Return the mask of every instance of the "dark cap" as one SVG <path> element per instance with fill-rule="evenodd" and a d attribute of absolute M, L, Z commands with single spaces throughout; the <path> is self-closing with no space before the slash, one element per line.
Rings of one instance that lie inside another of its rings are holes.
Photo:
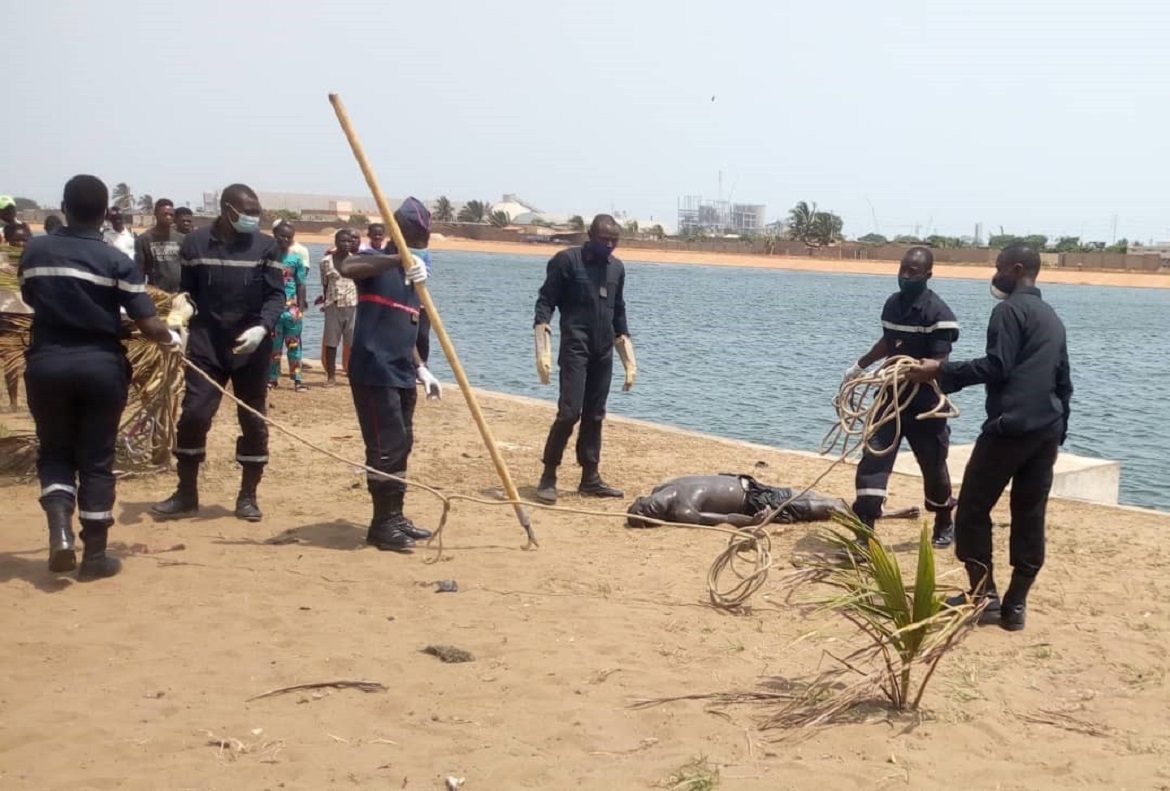
<path fill-rule="evenodd" d="M 395 220 L 404 234 L 413 230 L 417 232 L 430 234 L 431 214 L 424 203 L 413 197 L 409 197 L 404 202 L 394 213 Z"/>

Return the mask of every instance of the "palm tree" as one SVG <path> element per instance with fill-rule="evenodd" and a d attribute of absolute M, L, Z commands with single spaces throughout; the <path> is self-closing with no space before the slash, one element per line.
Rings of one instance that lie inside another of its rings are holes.
<path fill-rule="evenodd" d="M 816 211 L 816 204 L 810 205 L 806 201 L 801 201 L 789 212 L 789 224 L 788 233 L 790 238 L 794 240 L 803 241 L 807 243 L 812 236 L 812 232 Z"/>
<path fill-rule="evenodd" d="M 123 182 L 116 185 L 111 196 L 114 205 L 123 210 L 129 210 L 134 204 L 133 195 L 128 184 Z"/>
<path fill-rule="evenodd" d="M 460 210 L 458 214 L 458 221 L 468 223 L 481 223 L 485 222 L 488 214 L 488 207 L 486 203 L 476 200 L 470 200 Z"/>
<path fill-rule="evenodd" d="M 574 231 L 580 232 L 584 232 L 586 228 L 584 218 L 580 215 L 574 215 L 569 220 L 568 224 L 572 227 Z"/>
<path fill-rule="evenodd" d="M 820 246 L 829 245 L 842 239 L 843 220 L 831 212 L 815 212 L 810 232 L 810 239 Z"/>
<path fill-rule="evenodd" d="M 154 210 L 154 198 L 148 193 L 139 197 L 138 202 L 138 210 L 144 214 L 152 214 Z"/>
<path fill-rule="evenodd" d="M 439 197 L 434 205 L 433 217 L 436 222 L 447 223 L 454 221 L 455 217 L 455 213 L 451 202 L 445 195 Z"/>
<path fill-rule="evenodd" d="M 511 219 L 507 212 L 500 210 L 491 211 L 487 218 L 492 227 L 501 228 L 507 227 L 511 223 Z"/>

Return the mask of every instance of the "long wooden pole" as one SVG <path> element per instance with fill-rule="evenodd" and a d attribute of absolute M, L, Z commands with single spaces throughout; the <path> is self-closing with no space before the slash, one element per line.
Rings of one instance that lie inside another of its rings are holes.
<path fill-rule="evenodd" d="M 528 514 L 521 504 L 518 492 L 479 405 L 452 343 L 446 331 L 425 281 L 414 284 L 415 288 L 426 311 L 475 422 L 486 445 L 508 497 L 512 502 L 518 519 L 528 538 L 528 548 L 538 546 Z M 408 252 L 408 246 L 379 185 L 339 95 L 331 92 L 329 99 L 379 209 L 382 219 L 387 226 L 397 250 L 405 256 Z"/>

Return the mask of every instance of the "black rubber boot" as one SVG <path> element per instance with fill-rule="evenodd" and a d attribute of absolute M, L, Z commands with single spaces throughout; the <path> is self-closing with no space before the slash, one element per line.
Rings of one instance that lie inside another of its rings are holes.
<path fill-rule="evenodd" d="M 242 472 L 241 487 L 237 497 L 235 509 L 235 516 L 240 519 L 251 522 L 259 522 L 262 518 L 262 513 L 258 506 L 257 499 L 257 488 L 263 473 L 263 466 L 255 464 L 244 464 Z"/>
<path fill-rule="evenodd" d="M 48 524 L 50 552 L 48 564 L 50 571 L 57 573 L 69 572 L 77 568 L 72 520 L 74 509 L 72 502 L 61 499 L 53 499 L 43 503 L 43 507 L 46 513 Z"/>
<path fill-rule="evenodd" d="M 978 621 L 982 625 L 996 623 L 1000 620 L 1001 602 L 994 580 L 992 564 L 985 565 L 975 562 L 966 562 L 965 566 L 969 582 L 969 593 L 956 595 L 947 599 L 945 603 L 949 606 L 955 607 L 964 605 L 970 602 L 982 607 Z"/>
<path fill-rule="evenodd" d="M 382 505 L 383 515 L 379 519 L 379 505 L 376 498 L 375 503 L 375 513 L 372 526 L 381 524 L 388 525 L 400 531 L 415 541 L 423 541 L 432 538 L 432 532 L 426 529 L 418 527 L 410 520 L 404 516 L 403 511 L 405 492 L 401 491 L 389 491 L 382 496 L 383 501 Z"/>
<path fill-rule="evenodd" d="M 84 545 L 83 554 L 78 573 L 78 580 L 83 582 L 115 576 L 121 571 L 121 560 L 106 554 L 109 526 L 99 525 L 82 520 L 81 539 Z"/>
<path fill-rule="evenodd" d="M 198 493 L 198 480 L 199 462 L 181 458 L 177 464 L 179 482 L 178 487 L 174 494 L 169 498 L 152 506 L 151 511 L 154 515 L 168 519 L 175 519 L 194 516 L 198 513 L 199 506 Z"/>
<path fill-rule="evenodd" d="M 401 528 L 401 522 L 407 521 L 400 514 L 398 517 L 376 524 L 371 524 L 367 535 L 366 543 L 382 551 L 392 551 L 405 552 L 411 550 L 415 545 L 415 540 L 405 533 Z"/>
<path fill-rule="evenodd" d="M 557 478 L 555 466 L 546 465 L 537 487 L 536 498 L 538 501 L 548 505 L 555 505 L 557 501 Z"/>
<path fill-rule="evenodd" d="M 1036 576 L 1029 576 L 1014 569 L 1009 586 L 1003 597 L 999 622 L 1002 628 L 1009 631 L 1018 631 L 1025 628 L 1027 596 Z"/>
<path fill-rule="evenodd" d="M 583 496 L 602 498 L 620 498 L 624 496 L 623 492 L 606 484 L 601 477 L 597 466 L 592 465 L 583 467 L 581 481 L 578 488 L 578 493 Z"/>
<path fill-rule="evenodd" d="M 952 511 L 950 509 L 936 512 L 933 530 L 932 541 L 932 546 L 938 549 L 950 547 L 954 542 L 954 525 L 952 515 Z"/>

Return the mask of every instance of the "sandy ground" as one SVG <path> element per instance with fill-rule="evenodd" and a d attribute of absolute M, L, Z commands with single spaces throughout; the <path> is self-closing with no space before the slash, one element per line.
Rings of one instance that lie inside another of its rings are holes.
<path fill-rule="evenodd" d="M 619 252 L 619 256 L 628 261 L 658 263 L 710 265 L 820 272 L 888 275 L 897 271 L 894 261 L 858 261 L 817 258 L 717 254 L 628 248 Z M 1041 282 L 1086 285 L 1170 288 L 1170 273 L 1142 273 L 1060 270 L 1049 268 L 1042 272 Z M 454 238 L 433 239 L 431 249 L 456 251 L 551 256 L 559 248 L 554 245 L 478 241 Z M 989 265 L 957 265 L 935 264 L 934 276 L 946 278 L 989 280 L 994 268 Z M 303 242 L 331 243 L 333 239 L 306 236 L 300 237 Z"/>
<path fill-rule="evenodd" d="M 115 545 L 126 563 L 122 576 L 85 585 L 49 574 L 35 485 L 10 484 L 0 542 L 0 600 L 5 638 L 0 646 L 0 788 L 90 789 L 363 787 L 441 789 L 444 776 L 465 777 L 466 789 L 665 788 L 674 770 L 701 755 L 718 766 L 723 789 L 828 788 L 1170 788 L 1170 732 L 1167 728 L 1170 601 L 1165 516 L 1065 502 L 1051 505 L 1050 561 L 1035 591 L 1027 631 L 1013 634 L 982 627 L 942 664 L 918 720 L 871 714 L 868 720 L 825 729 L 796 744 L 754 729 L 759 710 L 733 709 L 728 718 L 708 714 L 698 701 L 634 709 L 636 699 L 752 688 L 761 677 L 806 675 L 823 663 L 823 652 L 859 645 L 849 629 L 783 600 L 773 575 L 748 616 L 725 616 L 705 606 L 705 575 L 724 538 L 700 531 L 626 530 L 619 520 L 536 513 L 539 551 L 521 551 L 522 533 L 509 508 L 455 506 L 441 562 L 433 550 L 400 556 L 363 547 L 369 504 L 359 475 L 277 433 L 261 498 L 266 520 L 253 526 L 230 517 L 238 476 L 232 457 L 234 414 L 225 407 L 214 429 L 202 485 L 203 515 L 188 523 L 155 524 L 145 510 L 173 488 L 170 476 L 121 483 Z M 798 485 L 822 471 L 822 461 L 613 420 L 607 429 L 604 471 L 631 496 L 683 472 L 753 471 L 767 481 Z M 497 482 L 465 405 L 452 387 L 445 401 L 420 405 L 413 476 L 450 492 L 488 492 Z M 273 394 L 273 416 L 350 459 L 362 458 L 360 438 L 346 389 L 325 390 L 311 373 L 312 391 L 298 396 L 286 387 Z M 530 493 L 551 408 L 483 393 L 482 405 L 523 492 Z M 386 684 L 387 692 L 294 693 L 247 702 L 277 686 L 364 678 Z M 918 525 L 901 520 L 880 527 L 909 569 Z M 777 531 L 776 552 L 783 567 L 794 552 L 814 546 L 810 526 Z M 472 652 L 474 662 L 446 665 L 420 651 L 429 644 L 451 644 Z M 421 524 L 435 526 L 439 501 L 415 491 L 407 510 Z M 894 478 L 891 506 L 918 503 L 917 481 Z M 852 471 L 840 467 L 821 488 L 848 496 Z M 459 592 L 436 594 L 433 581 L 456 579 Z M 561 489 L 573 489 L 576 469 L 566 467 Z M 209 745 L 216 739 L 236 740 L 237 751 Z M 1004 557 L 1006 530 L 1000 530 L 996 550 Z M 5 415 L 9 428 L 25 425 L 23 418 Z"/>

